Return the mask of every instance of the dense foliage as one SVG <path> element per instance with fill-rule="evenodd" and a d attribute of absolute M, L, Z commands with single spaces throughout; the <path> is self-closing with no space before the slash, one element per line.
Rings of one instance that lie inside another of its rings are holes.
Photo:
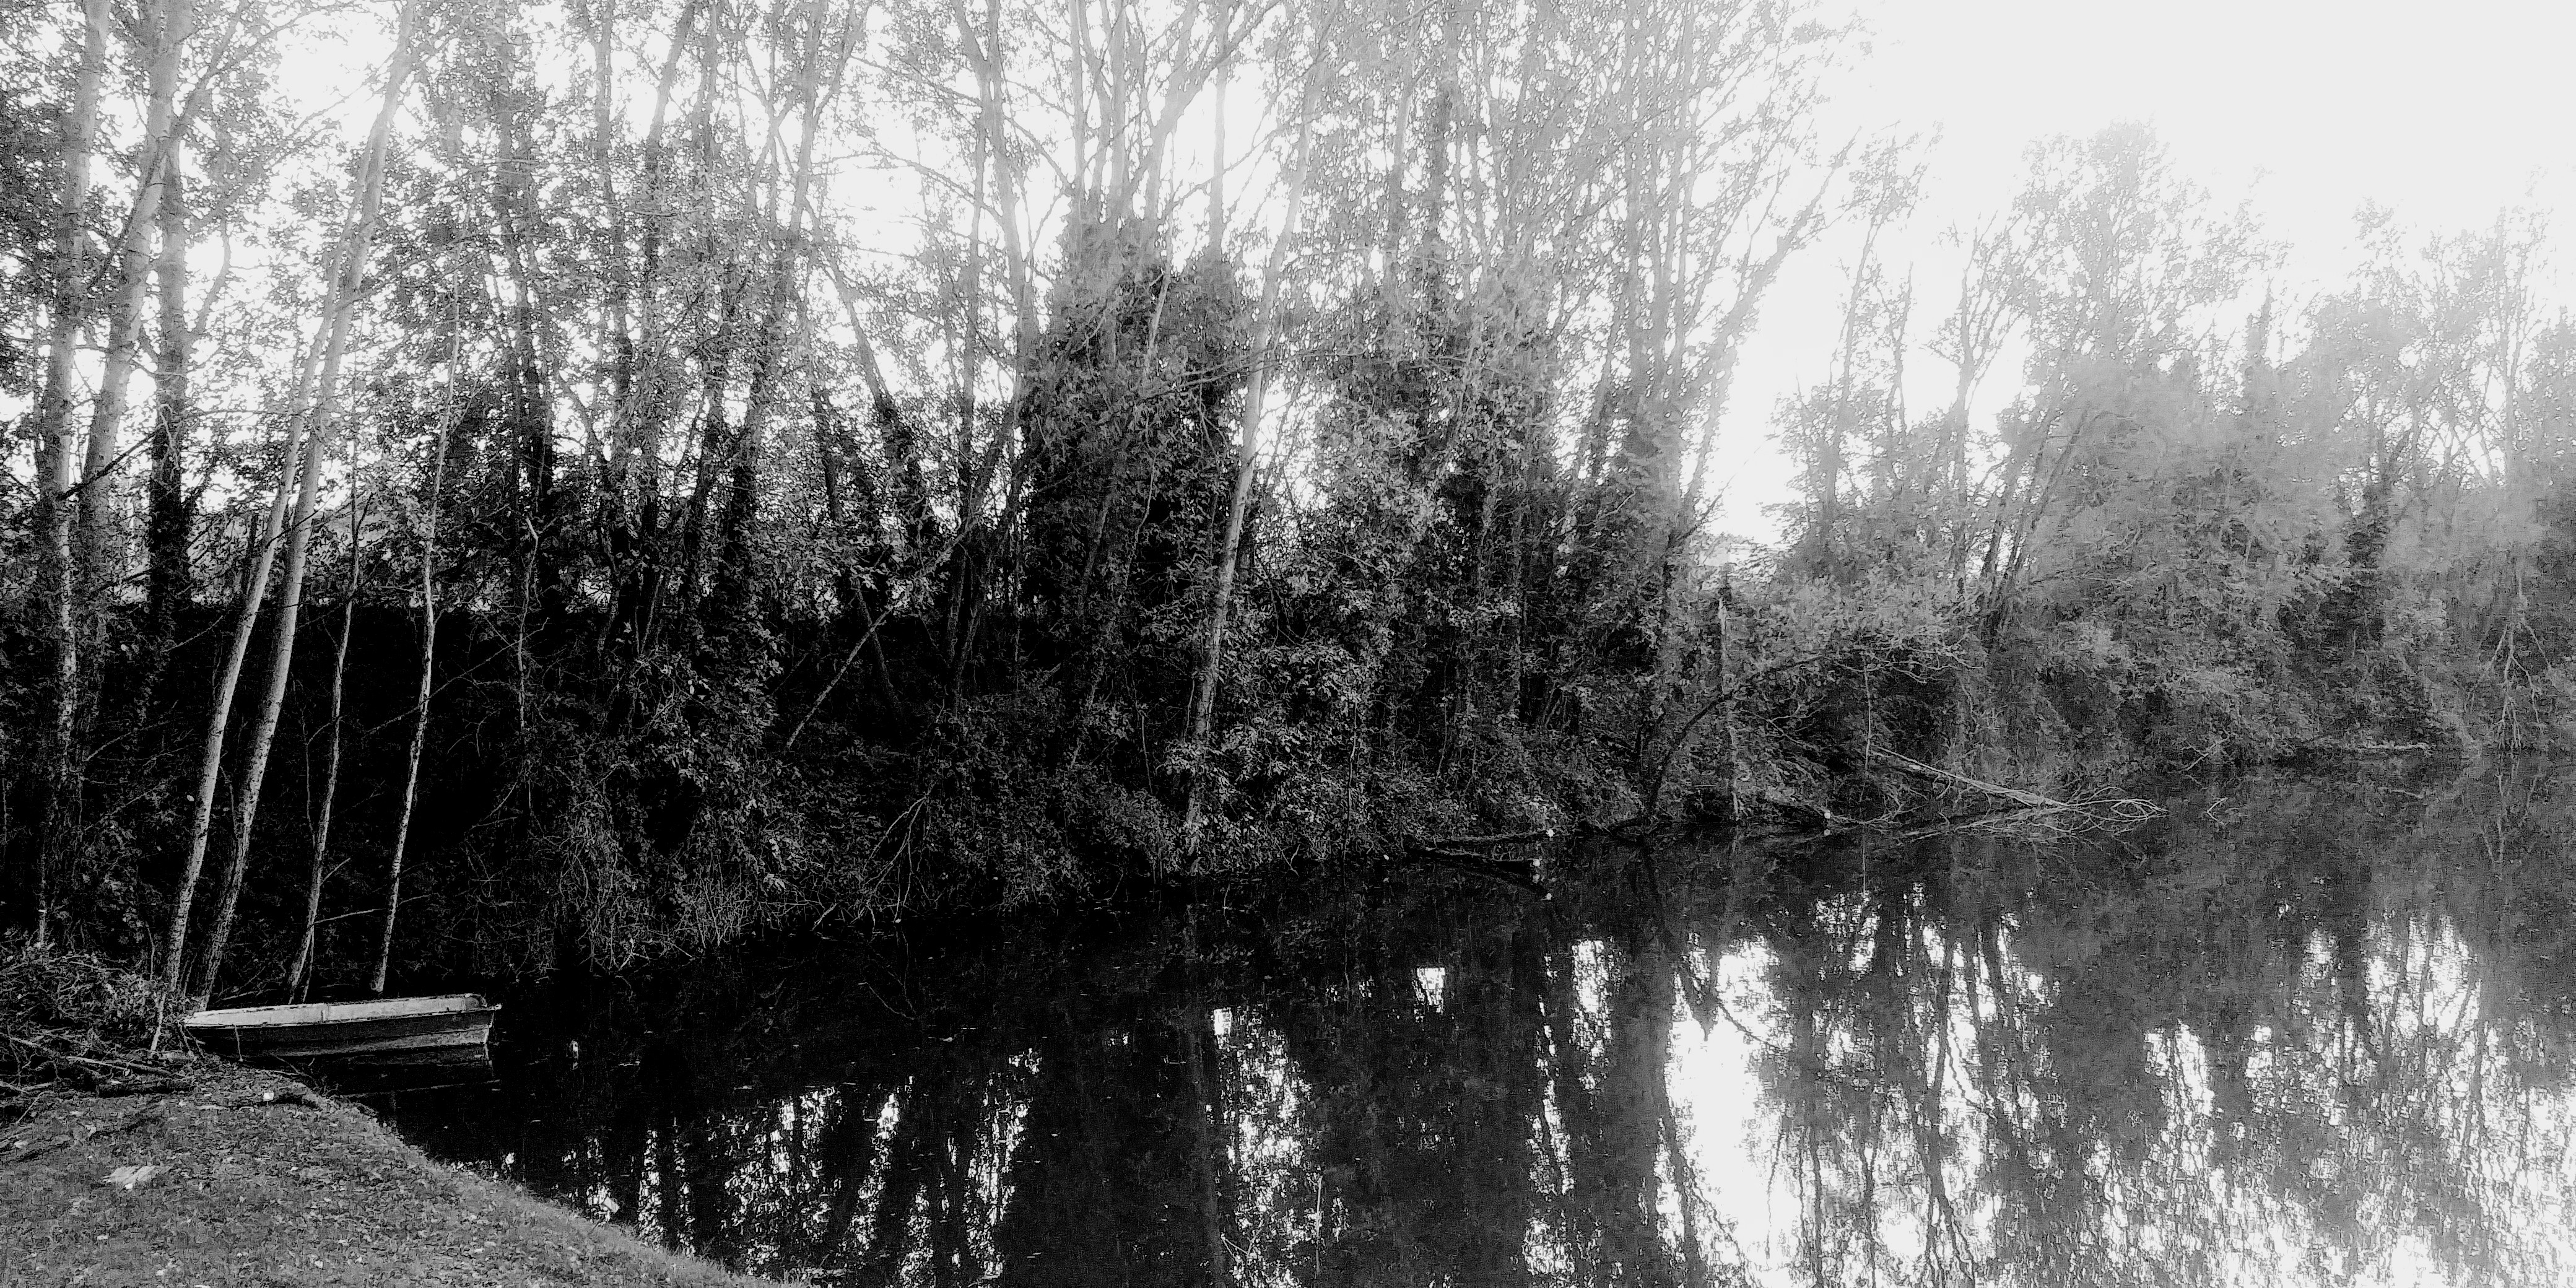
<path fill-rule="evenodd" d="M 0 92 L 0 397 L 13 409 L 0 511 L 0 840 L 10 921 L 214 983 L 239 915 L 234 987 L 373 982 L 408 963 L 626 957 L 777 924 L 1026 899 L 1126 878 L 1388 849 L 1410 836 L 1887 806 L 1871 747 L 2033 782 L 2144 760 L 2215 767 L 2327 741 L 2540 743 L 2561 734 L 2576 507 L 2557 482 L 2576 414 L 2576 330 L 2539 312 L 2530 221 L 2417 247 L 2391 228 L 2364 276 L 2295 310 L 2260 289 L 2270 250 L 2244 214 L 2211 209 L 2139 130 L 2038 147 L 2024 196 L 1970 233 L 1959 298 L 1922 308 L 1868 249 L 1905 220 L 1919 174 L 1905 144 L 1824 146 L 1813 108 L 1853 37 L 1795 4 L 1167 4 L 408 3 L 392 21 L 256 0 L 13 9 Z M 1788 259 L 1840 234 L 1863 235 L 1833 373 L 1777 420 L 1807 482 L 1777 550 L 1730 551 L 1712 529 L 1711 456 L 1747 329 Z M 321 50 L 381 61 L 350 104 L 306 104 Z M 1909 409 L 1905 365 L 1924 356 L 1957 375 L 1945 408 Z"/>

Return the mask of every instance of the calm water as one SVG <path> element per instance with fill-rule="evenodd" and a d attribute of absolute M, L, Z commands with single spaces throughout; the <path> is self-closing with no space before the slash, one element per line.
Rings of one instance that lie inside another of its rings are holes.
<path fill-rule="evenodd" d="M 1970 836 L 1760 853 L 1586 845 L 1547 856 L 1547 896 L 1423 866 L 1208 893 L 1202 904 L 770 947 L 641 979 L 574 981 L 510 1000 L 498 1087 L 394 1096 L 391 1119 L 428 1148 L 745 1270 L 849 1284 L 2508 1284 L 2575 1283 L 2576 774 L 2562 767 L 2372 767 L 2363 778 L 2267 777 L 2172 800 L 2170 817 L 2118 835 L 2055 841 Z"/>

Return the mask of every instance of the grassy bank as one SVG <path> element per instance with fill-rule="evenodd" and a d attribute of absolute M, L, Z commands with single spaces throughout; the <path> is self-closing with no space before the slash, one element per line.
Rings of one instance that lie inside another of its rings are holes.
<path fill-rule="evenodd" d="M 730 1285 L 759 1283 L 668 1253 L 494 1181 L 428 1159 L 355 1104 L 320 1095 L 292 1080 L 179 1050 L 173 1035 L 154 1043 L 153 1030 L 180 1006 L 157 982 L 80 954 L 19 947 L 0 952 L 0 1288 L 83 1285 L 451 1285 Z"/>
<path fill-rule="evenodd" d="M 68 1092 L 41 1096 L 28 1115 L 0 1133 L 0 1288 L 85 1284 L 253 1285 L 730 1285 L 761 1283 L 667 1253 L 494 1181 L 429 1160 L 358 1107 L 314 1093 L 280 1076 L 203 1063 L 190 1069 L 183 1092 L 113 1097 Z M 160 1169 L 130 1188 L 106 1179 L 129 1167 Z"/>

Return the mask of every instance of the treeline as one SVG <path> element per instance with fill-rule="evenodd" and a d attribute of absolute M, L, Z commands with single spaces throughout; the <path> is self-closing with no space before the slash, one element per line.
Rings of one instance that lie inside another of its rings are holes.
<path fill-rule="evenodd" d="M 2570 443 L 2576 443 L 2576 324 L 2545 299 L 2547 222 L 2534 212 L 2509 211 L 2484 230 L 2418 240 L 2378 210 L 2357 217 L 2364 263 L 2351 277 L 2291 306 L 2267 285 L 2281 256 L 2245 211 L 2215 209 L 2143 130 L 2034 147 L 2027 185 L 2010 208 L 1956 235 L 1967 264 L 1954 298 L 1917 300 L 1914 283 L 1861 250 L 1838 357 L 1827 379 L 1781 408 L 1778 425 L 1804 471 L 1773 593 L 1923 605 L 1894 633 L 1947 706 L 1953 752 L 2042 773 L 2053 758 L 2141 755 L 2173 765 L 2217 766 L 2325 746 L 2542 747 L 2566 742 Z M 2008 402 L 1990 426 L 1972 425 L 1968 408 L 2000 351 L 2027 352 Z M 1903 367 L 1926 352 L 1957 378 L 1946 407 L 1908 409 Z"/>
<path fill-rule="evenodd" d="M 1813 109 L 1852 36 L 1796 6 L 1634 0 L 1505 6 L 1247 2 L 494 4 L 414 0 L 389 14 L 223 0 L 86 1 L 7 14 L 7 275 L 0 279 L 0 393 L 17 401 L 0 515 L 7 918 L 34 933 L 150 957 L 198 990 L 370 985 L 423 963 L 496 969 L 580 951 L 611 960 L 748 930 L 1396 846 L 1410 835 L 1886 807 L 1870 747 L 2031 779 L 2138 757 L 2225 764 L 2319 739 L 2548 738 L 2561 640 L 2552 481 L 2576 343 L 2532 301 L 2537 232 L 2516 222 L 2415 255 L 2392 230 L 2373 273 L 2313 305 L 2247 307 L 2269 253 L 2243 218 L 2212 211 L 2137 131 L 2040 149 L 2026 196 L 1970 232 L 1959 298 L 1917 303 L 1868 249 L 1905 220 L 1921 173 L 1908 143 L 1825 141 Z M 1731 564 L 1711 524 L 1716 436 L 1746 334 L 1785 263 L 1840 229 L 1861 238 L 1844 336 L 1827 379 L 1780 417 L 1810 483 L 1787 545 Z M 1957 374 L 1949 407 L 1908 410 L 1902 369 L 1927 354 Z M 2017 398 L 1992 425 L 1969 415 L 2003 354 L 2029 351 Z M 376 69 L 345 101 L 310 73 L 352 50 Z"/>

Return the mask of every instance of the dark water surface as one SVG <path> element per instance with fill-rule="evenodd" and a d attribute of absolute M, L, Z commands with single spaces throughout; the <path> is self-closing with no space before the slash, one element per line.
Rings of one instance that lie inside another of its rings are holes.
<path fill-rule="evenodd" d="M 769 1275 L 853 1284 L 2466 1284 L 2575 1283 L 2576 776 L 2563 766 L 2370 766 L 2358 777 L 2269 776 L 2174 799 L 2169 817 L 2127 832 L 2050 842 L 1978 836 L 1735 854 L 1711 847 L 1584 845 L 1546 855 L 1547 896 L 1430 866 L 1304 876 L 1114 915 L 1040 917 L 768 946 L 634 979 L 562 981 L 508 1000 L 496 1087 L 399 1094 L 381 1103 L 410 1139 L 664 1242 Z"/>

